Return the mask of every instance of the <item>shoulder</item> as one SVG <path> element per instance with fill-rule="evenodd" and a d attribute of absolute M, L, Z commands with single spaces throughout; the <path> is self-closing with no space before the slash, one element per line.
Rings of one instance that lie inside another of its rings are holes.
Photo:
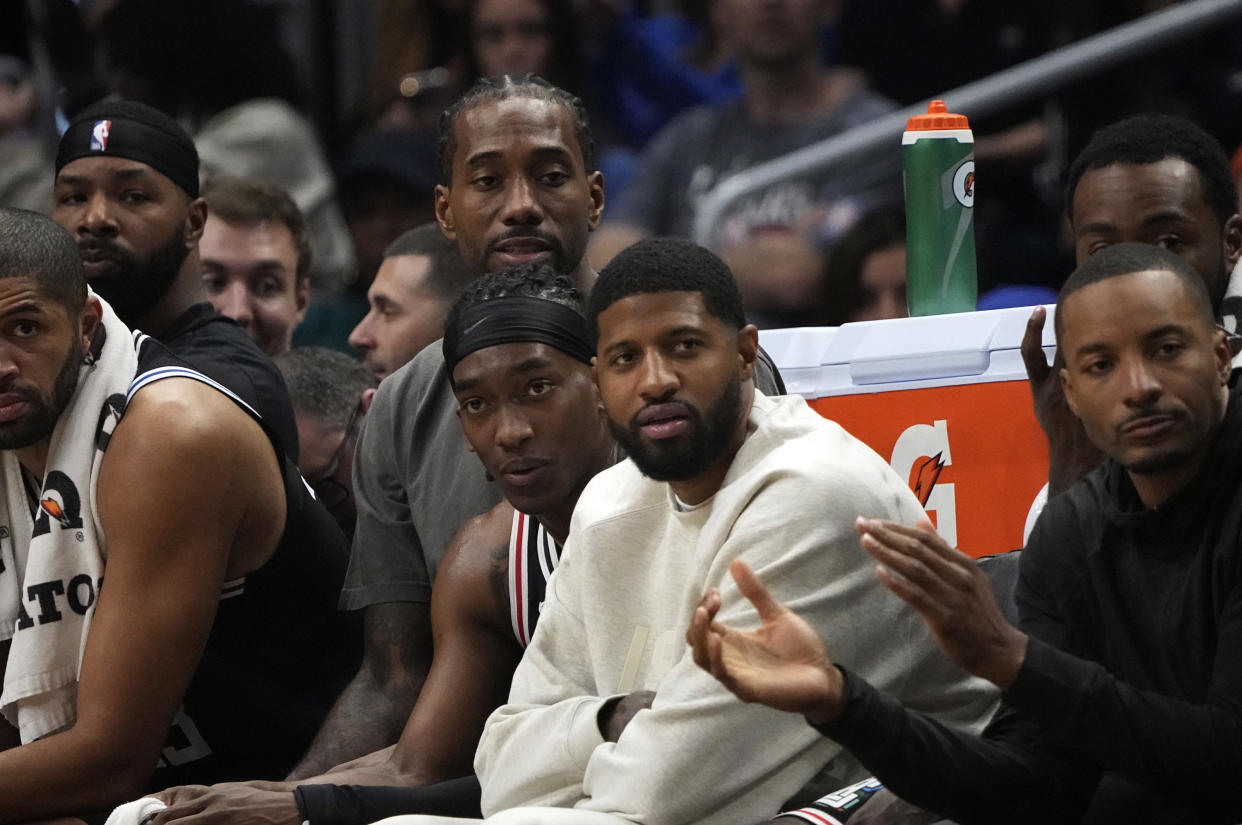
<path fill-rule="evenodd" d="M 646 510 L 665 510 L 668 506 L 667 485 L 647 478 L 638 469 L 632 460 L 626 459 L 602 471 L 590 480 L 580 496 L 572 516 L 570 535 L 586 530 L 600 523 L 639 514 Z"/>
<path fill-rule="evenodd" d="M 694 106 L 672 118 L 653 138 L 650 145 L 654 149 L 660 147 L 667 152 L 675 151 L 689 156 L 701 150 L 705 147 L 686 142 L 704 139 L 723 122 L 729 121 L 736 106 L 731 102 Z"/>
<path fill-rule="evenodd" d="M 752 431 L 735 459 L 721 492 L 731 487 L 743 488 L 732 494 L 750 495 L 744 491 L 761 489 L 769 495 L 786 494 L 803 501 L 815 497 L 826 500 L 838 508 L 855 507 L 858 515 L 866 513 L 890 513 L 897 517 L 918 505 L 908 487 L 879 455 L 836 423 L 819 415 L 798 396 L 767 397 L 758 393 L 751 414 Z"/>
<path fill-rule="evenodd" d="M 445 557 L 433 588 L 433 609 L 437 615 L 468 613 L 485 617 L 489 621 L 503 623 L 507 614 L 508 596 L 505 587 L 508 569 L 508 548 L 515 511 L 508 502 L 502 502 L 489 511 L 466 522 L 459 531 Z"/>

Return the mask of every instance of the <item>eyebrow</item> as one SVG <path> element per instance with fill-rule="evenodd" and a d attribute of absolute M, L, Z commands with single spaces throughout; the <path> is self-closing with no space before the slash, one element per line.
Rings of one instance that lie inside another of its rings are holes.
<path fill-rule="evenodd" d="M 1164 209 L 1150 215 L 1146 216 L 1142 219 L 1141 224 L 1144 227 L 1173 222 L 1194 223 L 1194 219 L 1184 211 L 1175 209 Z"/>
<path fill-rule="evenodd" d="M 532 154 L 538 156 L 554 156 L 572 159 L 573 155 L 567 147 L 559 145 L 543 145 L 532 150 Z M 499 158 L 503 156 L 502 150 L 484 150 L 467 157 L 466 166 L 476 165 L 485 161 Z"/>
<path fill-rule="evenodd" d="M 550 359 L 540 356 L 532 356 L 507 369 L 509 375 L 521 374 L 548 368 L 554 365 Z M 475 387 L 482 381 L 483 377 L 476 375 L 469 375 L 454 382 L 456 391 L 467 391 Z"/>
<path fill-rule="evenodd" d="M 28 314 L 45 314 L 47 311 L 43 303 L 33 299 L 27 299 L 18 304 L 3 311 L 0 316 L 5 318 L 17 315 Z"/>
<path fill-rule="evenodd" d="M 1159 326 L 1142 334 L 1139 339 L 1146 342 L 1171 334 L 1190 335 L 1190 331 L 1183 325 L 1171 323 Z M 1078 358 L 1099 352 L 1110 351 L 1112 347 L 1102 342 L 1093 342 L 1077 348 L 1074 352 L 1074 357 Z"/>

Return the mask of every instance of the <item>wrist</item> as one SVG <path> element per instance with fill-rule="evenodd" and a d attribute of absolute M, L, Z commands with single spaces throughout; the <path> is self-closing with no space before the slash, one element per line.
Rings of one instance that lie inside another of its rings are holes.
<path fill-rule="evenodd" d="M 977 674 L 994 684 L 1002 691 L 1008 690 L 1016 680 L 1024 663 L 1029 637 L 1016 628 L 1010 627 L 1008 642 L 998 654 L 986 673 Z"/>
<path fill-rule="evenodd" d="M 814 707 L 804 713 L 804 717 L 811 725 L 816 727 L 836 721 L 844 710 L 846 702 L 846 688 L 843 672 L 837 666 L 826 663 L 823 668 L 825 680 L 825 686 L 817 703 Z"/>

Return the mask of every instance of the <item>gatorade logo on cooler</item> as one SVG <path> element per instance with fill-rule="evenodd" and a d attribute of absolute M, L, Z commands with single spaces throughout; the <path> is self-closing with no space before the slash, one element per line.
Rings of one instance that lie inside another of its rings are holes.
<path fill-rule="evenodd" d="M 954 174 L 952 186 L 952 190 L 955 198 L 963 207 L 972 208 L 974 199 L 975 165 L 973 160 L 967 160 L 958 167 Z"/>

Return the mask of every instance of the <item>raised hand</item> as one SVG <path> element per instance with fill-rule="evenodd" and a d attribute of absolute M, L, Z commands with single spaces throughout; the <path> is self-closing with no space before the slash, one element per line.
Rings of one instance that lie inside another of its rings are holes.
<path fill-rule="evenodd" d="M 1042 348 L 1042 336 L 1046 315 L 1045 307 L 1036 307 L 1028 321 L 1021 345 L 1021 352 L 1026 369 L 1033 399 L 1035 416 L 1049 443 L 1049 497 L 1055 495 L 1074 483 L 1101 463 L 1103 455 L 1088 438 L 1081 422 L 1070 410 L 1065 399 L 1059 373 L 1064 364 L 1064 359 L 1059 349 L 1053 364 L 1049 365 Z"/>
<path fill-rule="evenodd" d="M 855 521 L 861 544 L 880 564 L 878 576 L 882 584 L 920 613 L 947 659 L 969 672 L 986 679 L 1004 689 L 1016 678 L 1025 654 L 1027 637 L 1005 619 L 996 602 L 990 583 L 973 559 L 947 545 L 927 520 L 912 528 L 886 521 L 860 518 Z"/>
<path fill-rule="evenodd" d="M 776 709 L 802 713 L 815 725 L 830 721 L 838 716 L 844 703 L 842 675 L 830 661 L 822 641 L 810 625 L 772 597 L 745 563 L 736 560 L 730 564 L 730 571 L 739 589 L 755 607 L 763 623 L 758 629 L 748 632 L 734 631 L 714 621 L 722 603 L 718 589 L 708 590 L 696 608 L 687 636 L 696 663 L 709 672 L 743 701 L 760 703 Z"/>

